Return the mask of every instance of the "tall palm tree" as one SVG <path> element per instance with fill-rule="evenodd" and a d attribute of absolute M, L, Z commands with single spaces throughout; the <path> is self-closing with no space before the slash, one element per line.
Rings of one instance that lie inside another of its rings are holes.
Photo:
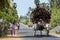
<path fill-rule="evenodd" d="M 48 3 L 42 3 L 41 2 L 40 7 L 44 8 L 48 10 L 50 8 Z"/>
<path fill-rule="evenodd" d="M 57 0 L 56 4 L 57 2 L 57 7 L 60 8 L 60 0 Z"/>
<path fill-rule="evenodd" d="M 41 6 L 39 5 L 40 3 L 39 2 L 41 1 L 38 0 L 34 0 L 34 2 L 36 6 L 37 7 Z"/>
<path fill-rule="evenodd" d="M 54 5 L 54 0 L 49 0 L 50 6 L 53 7 Z"/>
<path fill-rule="evenodd" d="M 57 5 L 58 4 L 59 4 L 58 0 L 49 0 L 50 5 L 51 7 L 55 7 L 56 9 Z"/>

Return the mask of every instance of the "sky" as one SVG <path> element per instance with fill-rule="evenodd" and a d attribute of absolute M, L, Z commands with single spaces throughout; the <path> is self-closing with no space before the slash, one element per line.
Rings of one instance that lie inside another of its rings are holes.
<path fill-rule="evenodd" d="M 29 7 L 34 8 L 35 8 L 34 0 L 14 0 L 14 1 L 17 5 L 17 9 L 16 7 L 18 14 L 19 18 L 20 16 L 24 16 L 28 13 Z M 44 3 L 42 2 L 48 3 L 48 1 L 46 0 L 40 0 L 40 3 Z"/>

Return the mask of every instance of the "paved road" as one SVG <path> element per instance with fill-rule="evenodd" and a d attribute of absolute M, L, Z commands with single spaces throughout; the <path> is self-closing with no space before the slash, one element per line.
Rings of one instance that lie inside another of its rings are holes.
<path fill-rule="evenodd" d="M 60 38 L 50 35 L 48 38 L 46 35 L 46 33 L 43 33 L 43 36 L 41 38 L 39 31 L 38 31 L 36 36 L 33 35 L 33 31 L 34 33 L 33 29 L 32 29 L 21 24 L 20 27 L 19 31 L 17 31 L 17 37 L 14 38 L 20 38 L 24 40 L 60 40 Z"/>

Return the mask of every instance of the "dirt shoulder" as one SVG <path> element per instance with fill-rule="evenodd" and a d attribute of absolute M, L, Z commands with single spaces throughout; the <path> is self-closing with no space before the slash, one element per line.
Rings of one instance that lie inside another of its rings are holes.
<path fill-rule="evenodd" d="M 0 38 L 0 40 L 24 40 L 21 38 Z"/>
<path fill-rule="evenodd" d="M 60 34 L 52 33 L 48 33 L 51 35 L 58 37 L 60 37 Z"/>

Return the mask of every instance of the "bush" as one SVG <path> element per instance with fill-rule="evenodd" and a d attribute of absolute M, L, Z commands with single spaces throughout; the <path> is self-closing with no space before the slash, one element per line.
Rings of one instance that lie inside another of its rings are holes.
<path fill-rule="evenodd" d="M 28 20 L 26 18 L 22 23 L 26 25 L 28 25 Z"/>
<path fill-rule="evenodd" d="M 58 34 L 60 34 L 60 30 L 59 30 L 55 32 Z"/>
<path fill-rule="evenodd" d="M 4 27 L 3 31 L 2 32 L 2 36 L 4 36 L 8 34 L 8 29 L 10 29 L 9 26 L 9 24 L 13 22 L 17 22 L 18 20 L 18 15 L 17 14 L 13 15 L 9 13 L 5 14 L 7 13 L 1 12 L 0 13 L 0 19 L 3 19 L 4 21 L 2 23 L 4 22 Z M 3 24 L 0 23 L 0 28 L 2 24 L 3 26 Z M 1 30 L 2 29 L 0 29 L 0 30 Z"/>

